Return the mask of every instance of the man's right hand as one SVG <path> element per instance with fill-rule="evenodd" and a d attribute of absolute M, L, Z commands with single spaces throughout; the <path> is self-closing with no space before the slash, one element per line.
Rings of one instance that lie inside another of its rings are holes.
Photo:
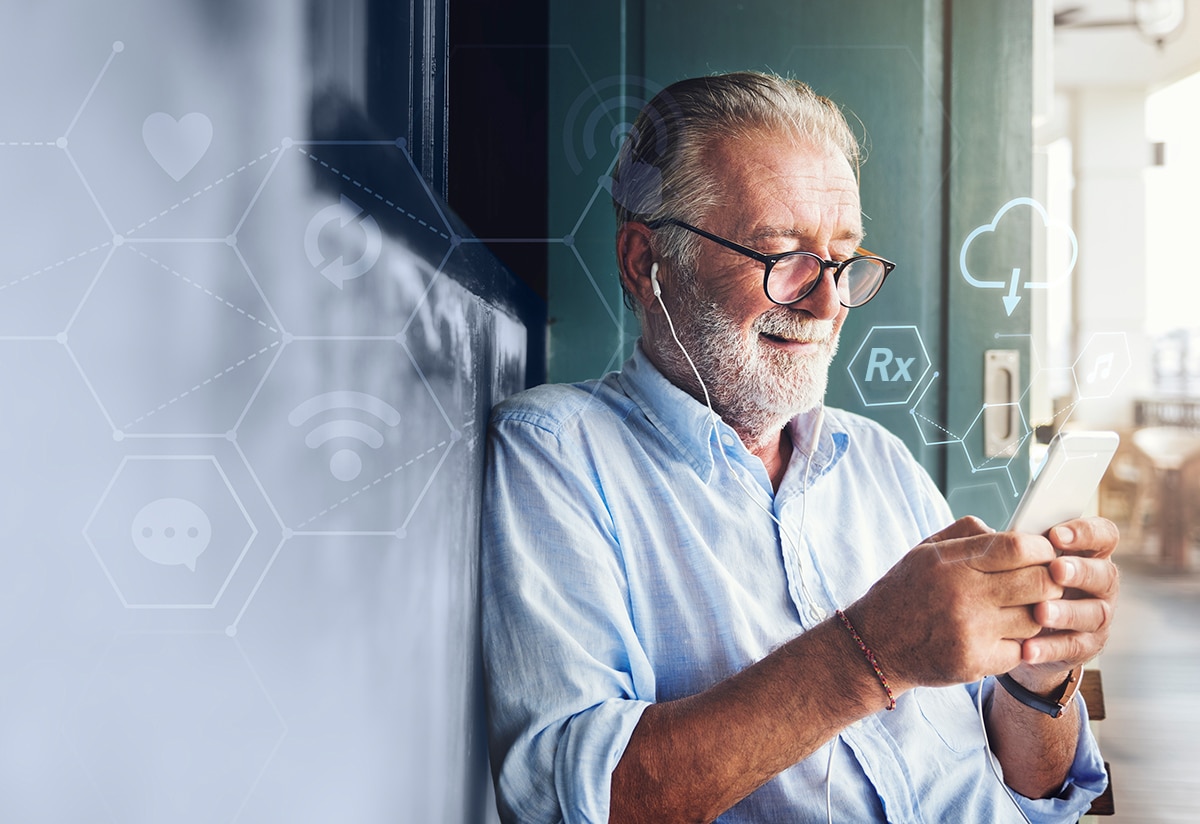
<path fill-rule="evenodd" d="M 1037 635 L 1042 628 L 1034 619 L 1034 605 L 1063 597 L 1063 588 L 1052 580 L 1048 565 L 1057 556 L 1049 541 L 1042 536 L 993 531 L 977 518 L 965 516 L 912 549 L 858 601 L 845 611 L 867 644 L 871 646 L 896 695 L 917 686 L 944 686 L 975 681 L 987 675 L 1007 672 L 1021 663 L 1022 641 Z"/>

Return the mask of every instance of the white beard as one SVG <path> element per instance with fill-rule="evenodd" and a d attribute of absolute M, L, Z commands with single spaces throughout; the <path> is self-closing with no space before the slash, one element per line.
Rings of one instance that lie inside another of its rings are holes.
<path fill-rule="evenodd" d="M 781 305 L 756 319 L 747 338 L 716 304 L 699 299 L 692 277 L 684 277 L 677 288 L 680 295 L 675 330 L 708 391 L 713 409 L 749 443 L 760 443 L 778 433 L 790 419 L 819 405 L 826 392 L 829 368 L 838 346 L 832 321 L 809 318 Z M 660 334 L 656 334 L 656 359 L 669 378 L 703 401 L 705 395 L 684 355 L 663 322 Z M 760 332 L 793 341 L 818 341 L 816 350 L 803 354 L 793 354 L 759 341 Z"/>

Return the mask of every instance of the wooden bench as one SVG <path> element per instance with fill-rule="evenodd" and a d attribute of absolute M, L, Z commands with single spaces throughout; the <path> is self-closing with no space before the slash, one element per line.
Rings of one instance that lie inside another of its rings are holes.
<path fill-rule="evenodd" d="M 1104 720 L 1106 713 L 1101 672 L 1097 669 L 1084 669 L 1078 691 L 1086 701 L 1090 720 L 1094 722 Z M 1110 765 L 1105 760 L 1104 767 L 1109 779 L 1108 785 L 1103 793 L 1094 800 L 1086 815 L 1104 816 L 1114 815 L 1112 776 Z"/>

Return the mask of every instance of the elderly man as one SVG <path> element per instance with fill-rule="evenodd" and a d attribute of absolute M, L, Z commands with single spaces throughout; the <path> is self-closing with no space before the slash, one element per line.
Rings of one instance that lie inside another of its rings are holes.
<path fill-rule="evenodd" d="M 847 310 L 872 298 L 893 265 L 865 251 L 857 179 L 859 146 L 837 107 L 799 82 L 743 72 L 676 83 L 646 105 L 621 151 L 613 186 L 621 280 L 643 326 L 637 351 L 618 373 L 578 385 L 540 387 L 498 406 L 492 418 L 484 528 L 484 637 L 491 749 L 501 816 L 508 821 L 786 821 L 1003 822 L 1076 820 L 1105 782 L 1082 702 L 1068 703 L 1072 674 L 1103 647 L 1116 598 L 1115 528 L 1099 518 L 1071 521 L 1042 536 L 993 532 L 974 517 L 954 521 L 942 495 L 899 441 L 868 419 L 822 406 L 827 374 Z M 1003 672 L 1013 679 L 1003 690 L 989 677 Z"/>

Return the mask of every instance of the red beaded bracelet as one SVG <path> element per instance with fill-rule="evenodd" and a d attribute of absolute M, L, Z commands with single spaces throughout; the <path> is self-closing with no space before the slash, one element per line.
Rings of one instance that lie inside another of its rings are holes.
<path fill-rule="evenodd" d="M 874 653 L 864 642 L 848 618 L 840 608 L 835 613 L 849 632 L 865 656 L 875 673 L 888 698 L 889 703 L 886 709 L 890 711 L 895 709 L 896 702 L 889 684 L 877 661 Z"/>

